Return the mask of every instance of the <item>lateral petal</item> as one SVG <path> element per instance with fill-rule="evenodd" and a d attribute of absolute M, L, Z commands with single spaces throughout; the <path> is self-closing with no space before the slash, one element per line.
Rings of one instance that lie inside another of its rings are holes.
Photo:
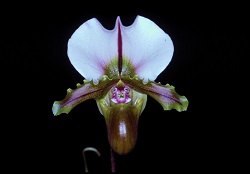
<path fill-rule="evenodd" d="M 156 83 L 153 81 L 144 82 L 143 79 L 140 79 L 139 76 L 135 76 L 132 78 L 127 76 L 122 79 L 127 85 L 128 85 L 135 90 L 140 91 L 138 92 L 144 93 L 155 99 L 155 100 L 161 104 L 164 109 L 164 110 L 168 110 L 175 109 L 180 112 L 181 111 L 186 111 L 188 106 L 188 101 L 186 97 L 185 96 L 181 96 L 176 92 L 174 87 L 168 84 L 164 85 L 160 84 L 161 83 Z"/>
<path fill-rule="evenodd" d="M 84 82 L 81 86 L 81 84 L 77 84 L 77 88 L 73 90 L 69 88 L 67 91 L 67 95 L 66 96 L 63 100 L 54 102 L 52 107 L 52 111 L 55 116 L 62 114 L 60 113 L 64 113 L 68 114 L 74 107 L 88 99 L 97 99 L 105 95 L 111 87 L 117 80 L 115 79 L 108 79 L 108 77 L 104 75 L 100 80 L 98 84 L 96 84 L 92 81 L 88 81 L 84 80 Z"/>

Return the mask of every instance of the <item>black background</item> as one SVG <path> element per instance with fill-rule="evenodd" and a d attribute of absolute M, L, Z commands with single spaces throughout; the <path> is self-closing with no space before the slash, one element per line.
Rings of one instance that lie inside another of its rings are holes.
<path fill-rule="evenodd" d="M 84 173 L 82 150 L 86 147 L 95 147 L 101 154 L 100 158 L 92 152 L 87 153 L 87 160 L 89 171 L 98 172 L 110 172 L 110 151 L 106 133 L 106 128 L 103 116 L 99 113 L 95 100 L 89 100 L 77 106 L 68 114 L 63 114 L 56 117 L 52 114 L 52 105 L 54 101 L 63 99 L 68 88 L 75 88 L 76 83 L 82 83 L 83 78 L 70 63 L 67 56 L 67 41 L 73 33 L 82 23 L 91 18 L 95 17 L 108 29 L 113 29 L 116 17 L 120 15 L 123 25 L 131 25 L 137 15 L 141 15 L 152 20 L 172 38 L 175 48 L 174 56 L 170 64 L 158 77 L 155 81 L 175 86 L 177 93 L 186 96 L 189 101 L 188 109 L 184 112 L 177 112 L 176 110 L 166 111 L 154 100 L 149 97 L 146 107 L 141 116 L 139 121 L 138 140 L 136 146 L 130 154 L 123 156 L 115 155 L 117 172 L 146 171 L 184 171 L 199 172 L 230 169 L 236 169 L 235 156 L 238 152 L 235 147 L 241 140 L 238 136 L 238 123 L 234 118 L 241 115 L 238 105 L 241 101 L 235 99 L 239 95 L 244 95 L 240 88 L 241 84 L 239 73 L 241 60 L 246 57 L 249 42 L 246 36 L 246 12 L 243 5 L 230 5 L 226 4 L 222 6 L 203 4 L 190 7 L 183 5 L 158 4 L 158 8 L 129 5 L 123 8 L 119 5 L 105 8 L 100 5 L 97 7 L 86 5 L 75 4 L 63 9 L 59 6 L 42 6 L 38 5 L 24 8 L 10 9 L 6 14 L 2 14 L 2 23 L 1 56 L 4 63 L 2 76 L 6 82 L 2 84 L 3 90 L 2 94 L 8 98 L 3 102 L 8 104 L 2 108 L 7 123 L 3 121 L 5 143 L 7 147 L 2 150 L 8 154 L 4 161 L 10 162 L 9 170 L 14 170 L 35 173 L 41 172 L 52 173 L 66 173 L 77 174 Z"/>

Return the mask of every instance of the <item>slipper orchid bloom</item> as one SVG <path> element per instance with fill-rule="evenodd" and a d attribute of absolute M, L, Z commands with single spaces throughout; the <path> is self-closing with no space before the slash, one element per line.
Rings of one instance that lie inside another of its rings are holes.
<path fill-rule="evenodd" d="M 63 100 L 54 102 L 52 109 L 55 116 L 65 113 L 67 114 L 77 105 L 89 99 L 95 99 L 100 113 L 104 116 L 107 128 L 108 140 L 111 147 L 115 152 L 122 155 L 128 153 L 134 148 L 137 138 L 137 134 L 138 120 L 146 105 L 148 95 L 161 104 L 164 110 L 176 109 L 178 111 L 185 111 L 188 106 L 188 99 L 184 96 L 180 96 L 170 84 L 163 85 L 154 81 L 161 72 L 165 69 L 172 59 L 174 48 L 171 38 L 160 28 L 153 21 L 138 15 L 132 25 L 128 26 L 124 26 L 121 22 L 120 17 L 118 16 L 113 30 L 106 30 L 97 19 L 93 18 L 83 23 L 73 34 L 68 42 L 68 57 L 74 68 L 84 77 L 83 84 L 77 84 L 74 90 L 68 88 L 66 97 Z"/>

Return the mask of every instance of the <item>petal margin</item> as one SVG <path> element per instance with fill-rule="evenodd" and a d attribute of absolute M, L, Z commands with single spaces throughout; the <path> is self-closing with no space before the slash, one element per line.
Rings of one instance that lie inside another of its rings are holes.
<path fill-rule="evenodd" d="M 93 80 L 91 81 L 84 80 L 84 84 L 77 84 L 77 88 L 73 90 L 69 88 L 67 91 L 67 95 L 66 96 L 63 100 L 54 102 L 52 107 L 52 111 L 55 117 L 56 116 L 62 114 L 60 113 L 65 113 L 67 114 L 77 105 L 89 99 L 96 99 L 105 95 L 110 88 L 117 80 L 115 79 L 110 79 L 105 75 L 103 76 L 102 76 L 98 84 L 95 84 Z"/>
<path fill-rule="evenodd" d="M 139 76 L 135 76 L 132 78 L 128 76 L 122 79 L 125 83 L 135 90 L 137 90 L 148 95 L 153 98 L 162 105 L 163 109 L 166 110 L 176 109 L 178 111 L 186 111 L 188 106 L 188 101 L 186 97 L 184 96 L 180 96 L 175 90 L 174 86 L 168 85 L 170 84 L 163 85 L 159 83 L 156 83 L 153 81 L 144 82 L 143 79 L 140 79 Z"/>
<path fill-rule="evenodd" d="M 167 67 L 171 60 L 173 55 L 174 50 L 174 46 L 170 36 L 166 33 L 158 26 L 152 21 L 144 17 L 138 15 L 134 22 L 131 26 L 125 26 L 121 25 L 122 38 L 123 50 L 123 56 L 129 59 L 135 67 L 136 71 L 135 73 L 145 80 L 145 81 L 150 80 L 152 81 L 156 79 L 159 74 Z"/>

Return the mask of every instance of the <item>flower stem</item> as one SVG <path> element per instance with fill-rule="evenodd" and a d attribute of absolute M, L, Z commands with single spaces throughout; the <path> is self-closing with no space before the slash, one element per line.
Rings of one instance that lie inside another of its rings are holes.
<path fill-rule="evenodd" d="M 117 171 L 115 169 L 115 160 L 114 153 L 112 148 L 110 148 L 111 160 L 111 171 L 113 172 Z"/>

